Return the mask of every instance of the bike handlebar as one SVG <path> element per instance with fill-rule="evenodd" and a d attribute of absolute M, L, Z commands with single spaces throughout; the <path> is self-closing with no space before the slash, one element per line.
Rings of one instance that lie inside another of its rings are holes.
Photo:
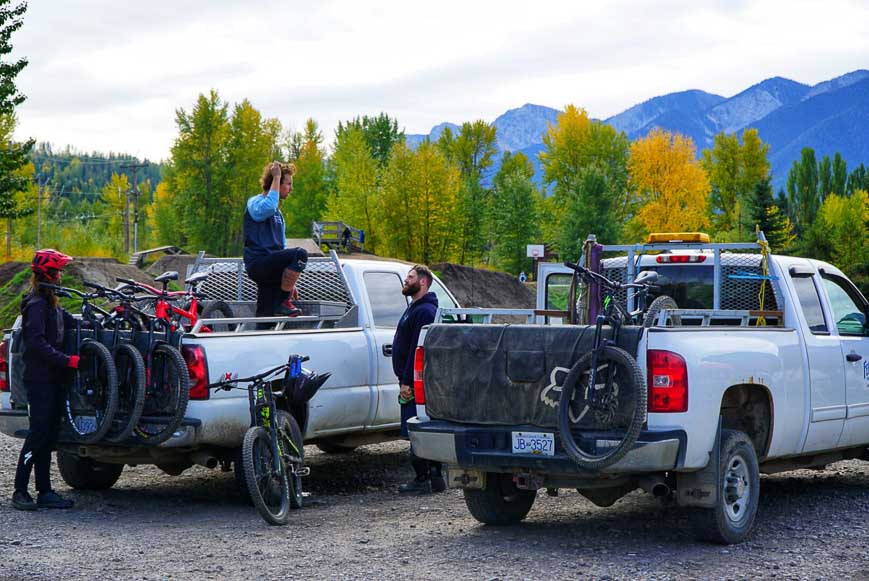
<path fill-rule="evenodd" d="M 244 378 L 225 379 L 208 385 L 206 389 L 221 389 L 228 390 L 233 389 L 232 385 L 239 383 L 250 383 L 260 381 L 270 376 L 280 372 L 285 371 L 290 368 L 291 364 L 288 362 L 256 375 L 250 377 Z M 301 356 L 301 362 L 305 362 L 309 360 L 310 356 Z"/>

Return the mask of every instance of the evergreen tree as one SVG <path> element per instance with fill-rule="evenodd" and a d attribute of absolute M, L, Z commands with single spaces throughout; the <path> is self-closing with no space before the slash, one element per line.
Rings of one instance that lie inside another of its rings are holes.
<path fill-rule="evenodd" d="M 869 175 L 867 175 L 867 170 L 862 162 L 848 177 L 847 186 L 847 195 L 850 196 L 857 190 L 869 191 Z"/>
<path fill-rule="evenodd" d="M 842 157 L 840 153 L 836 152 L 832 164 L 832 179 L 830 189 L 831 192 L 840 195 L 846 195 L 847 175 L 847 169 L 845 160 Z"/>
<path fill-rule="evenodd" d="M 372 155 L 378 163 L 379 168 L 383 168 L 387 163 L 393 147 L 396 143 L 403 142 L 405 138 L 403 130 L 399 130 L 397 120 L 382 112 L 377 117 L 361 116 L 345 123 L 339 122 L 336 132 L 336 142 L 340 140 L 345 132 L 353 128 L 361 130 L 365 141 L 369 148 Z"/>
<path fill-rule="evenodd" d="M 491 209 L 493 252 L 495 264 L 505 271 L 515 274 L 530 267 L 530 260 L 526 255 L 527 244 L 534 243 L 537 235 L 537 211 L 540 201 L 540 195 L 532 182 L 533 168 L 525 155 L 521 153 L 512 156 L 508 151 L 504 156 L 501 167 L 494 179 L 493 197 Z"/>
<path fill-rule="evenodd" d="M 828 194 L 835 192 L 832 188 L 833 177 L 832 168 L 832 164 L 829 156 L 825 155 L 819 164 L 818 170 L 819 198 L 821 202 L 825 199 Z"/>
<path fill-rule="evenodd" d="M 15 82 L 17 76 L 29 62 L 24 57 L 10 63 L 7 59 L 13 49 L 10 37 L 24 24 L 22 19 L 27 7 L 26 1 L 10 7 L 11 0 L 0 0 L 0 116 L 2 120 L 2 131 L 0 149 L 0 218 L 6 218 L 6 260 L 11 259 L 12 222 L 33 212 L 33 209 L 24 205 L 18 194 L 27 190 L 30 179 L 20 171 L 29 164 L 28 156 L 34 144 L 33 139 L 22 143 L 15 143 L 11 141 L 15 123 L 15 108 L 25 100 L 25 96 L 18 92 Z"/>
<path fill-rule="evenodd" d="M 769 177 L 757 185 L 750 200 L 749 209 L 752 223 L 756 225 L 763 231 L 772 251 L 783 254 L 789 250 L 795 238 L 792 230 L 792 226 L 785 212 L 780 209 L 773 200 L 772 189 Z"/>
<path fill-rule="evenodd" d="M 807 228 L 814 220 L 820 205 L 820 200 L 818 190 L 819 174 L 814 150 L 810 148 L 802 148 L 801 157 L 796 176 L 797 216 L 797 229 L 802 230 Z"/>

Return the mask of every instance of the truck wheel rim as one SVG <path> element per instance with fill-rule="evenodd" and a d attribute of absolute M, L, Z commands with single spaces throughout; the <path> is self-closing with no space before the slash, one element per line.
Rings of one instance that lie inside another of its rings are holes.
<path fill-rule="evenodd" d="M 749 513 L 749 506 L 751 495 L 751 489 L 747 464 L 741 455 L 735 455 L 729 461 L 724 474 L 723 485 L 724 507 L 728 519 L 736 523 L 746 518 Z"/>

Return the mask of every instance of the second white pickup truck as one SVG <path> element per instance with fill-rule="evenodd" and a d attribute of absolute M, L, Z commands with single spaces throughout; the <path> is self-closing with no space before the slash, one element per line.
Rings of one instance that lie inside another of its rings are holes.
<path fill-rule="evenodd" d="M 565 452 L 555 418 L 559 391 L 570 368 L 589 347 L 589 326 L 573 325 L 433 324 L 421 336 L 416 361 L 418 416 L 409 423 L 411 440 L 417 455 L 448 464 L 450 485 L 463 488 L 471 515 L 488 525 L 520 522 L 531 509 L 538 489 L 574 488 L 596 504 L 607 507 L 637 487 L 694 509 L 699 536 L 720 543 L 740 542 L 751 532 L 756 514 L 761 474 L 826 465 L 839 460 L 869 457 L 869 303 L 841 271 L 822 261 L 771 255 L 768 273 L 760 272 L 761 255 L 722 252 L 720 245 L 676 243 L 627 248 L 628 256 L 601 261 L 599 268 L 607 277 L 630 281 L 636 271 L 655 270 L 663 291 L 685 309 L 662 313 L 655 326 L 623 328 L 621 346 L 636 358 L 648 384 L 648 412 L 638 441 L 622 460 L 597 472 L 581 469 Z M 562 306 L 568 269 L 554 265 L 537 280 L 544 303 L 529 319 L 553 318 Z M 606 449 L 612 442 L 587 432 L 577 435 L 589 446 Z M 759 291 L 762 285 L 768 326 L 757 326 Z M 471 309 L 458 309 L 443 317 L 469 315 Z"/>
<path fill-rule="evenodd" d="M 114 485 L 126 464 L 155 464 L 169 474 L 178 474 L 194 464 L 229 470 L 251 420 L 245 391 L 208 391 L 205 386 L 222 378 L 228 373 L 245 378 L 285 362 L 292 352 L 311 357 L 306 367 L 319 372 L 331 372 L 332 377 L 310 402 L 290 410 L 304 433 L 305 443 L 315 443 L 325 452 L 348 452 L 361 445 L 399 438 L 400 421 L 397 380 L 391 365 L 391 344 L 397 322 L 409 303 L 400 288 L 411 265 L 394 261 L 339 259 L 334 253 L 328 258 L 311 258 L 298 283 L 304 316 L 296 317 L 256 318 L 251 315 L 257 287 L 245 274 L 241 259 L 199 258 L 188 274 L 206 269 L 212 274 L 201 288 L 210 298 L 224 300 L 232 306 L 236 319 L 203 320 L 182 338 L 181 347 L 191 379 L 190 399 L 184 421 L 172 438 L 157 447 L 59 444 L 58 462 L 62 478 L 73 487 L 94 490 Z M 23 438 L 28 430 L 27 410 L 14 405 L 16 362 L 10 355 L 11 332 L 0 345 L 0 433 Z M 437 278 L 431 286 L 442 306 L 457 307 L 457 302 Z M 200 332 L 202 325 L 211 325 L 216 332 Z"/>

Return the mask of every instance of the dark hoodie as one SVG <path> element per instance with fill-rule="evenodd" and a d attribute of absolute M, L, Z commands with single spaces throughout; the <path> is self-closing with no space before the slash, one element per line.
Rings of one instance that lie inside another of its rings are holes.
<path fill-rule="evenodd" d="M 392 362 L 394 372 L 399 379 L 400 384 L 413 387 L 413 375 L 414 355 L 421 328 L 426 325 L 433 323 L 438 306 L 438 300 L 435 292 L 429 292 L 410 305 L 399 320 L 393 342 L 393 349 Z"/>
<path fill-rule="evenodd" d="M 23 377 L 24 381 L 38 383 L 62 383 L 69 361 L 69 356 L 61 351 L 63 344 L 65 328 L 72 328 L 75 324 L 75 319 L 60 307 L 53 307 L 49 299 L 37 293 L 30 293 L 23 298 L 21 306 L 22 320 L 22 339 L 24 348 L 22 359 L 25 367 Z"/>

